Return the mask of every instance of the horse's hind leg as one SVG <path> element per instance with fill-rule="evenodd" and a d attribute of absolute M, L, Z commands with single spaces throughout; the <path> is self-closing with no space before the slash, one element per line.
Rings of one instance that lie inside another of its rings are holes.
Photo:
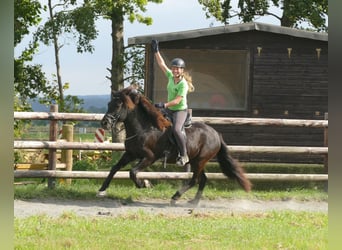
<path fill-rule="evenodd" d="M 185 164 L 183 168 L 184 168 L 184 172 L 191 172 L 191 166 L 188 162 L 187 164 Z"/>
<path fill-rule="evenodd" d="M 173 195 L 170 202 L 171 205 L 174 206 L 176 202 L 182 195 L 196 184 L 197 176 L 198 175 L 194 173 L 191 180 L 188 183 L 184 184 L 184 186 Z"/>
<path fill-rule="evenodd" d="M 199 187 L 197 192 L 193 200 L 190 201 L 191 204 L 197 205 L 199 202 L 202 196 L 203 192 L 203 190 L 206 184 L 207 178 L 203 170 L 200 175 Z"/>

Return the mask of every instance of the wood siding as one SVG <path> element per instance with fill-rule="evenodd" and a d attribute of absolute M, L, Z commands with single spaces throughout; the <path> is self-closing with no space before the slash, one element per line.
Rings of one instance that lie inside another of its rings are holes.
<path fill-rule="evenodd" d="M 160 43 L 161 51 L 163 48 L 212 49 L 223 50 L 244 49 L 251 52 L 248 105 L 248 109 L 244 111 L 204 110 L 192 109 L 193 116 L 274 118 L 301 119 L 324 119 L 324 113 L 328 111 L 328 42 L 258 31 L 248 31 L 236 33 L 208 36 L 197 38 L 171 41 Z M 308 146 L 323 146 L 324 136 L 324 130 L 316 128 L 257 127 L 245 126 L 214 126 L 223 136 L 228 145 L 251 145 Z M 323 157 L 314 156 L 267 156 L 243 155 L 241 160 L 250 160 L 283 161 L 294 162 L 323 162 Z M 152 63 L 148 64 L 147 89 L 153 89 Z M 292 48 L 291 55 L 288 54 L 288 48 Z M 320 49 L 319 58 L 316 49 Z M 258 55 L 258 47 L 262 48 Z M 154 60 L 150 53 L 149 59 Z"/>

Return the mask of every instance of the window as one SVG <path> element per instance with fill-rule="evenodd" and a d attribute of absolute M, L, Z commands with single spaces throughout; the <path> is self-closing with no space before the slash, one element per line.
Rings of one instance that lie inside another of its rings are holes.
<path fill-rule="evenodd" d="M 188 94 L 188 99 L 189 108 L 195 109 L 210 110 L 216 109 L 219 110 L 247 110 L 247 96 L 249 73 L 249 52 L 245 50 L 208 50 L 186 49 L 163 49 L 161 53 L 167 65 L 170 65 L 171 60 L 176 57 L 182 58 L 186 64 L 186 70 L 191 74 L 193 82 L 196 91 Z M 154 81 L 153 100 L 156 102 L 165 102 L 167 98 L 166 85 L 168 80 L 157 66 L 154 72 Z"/>

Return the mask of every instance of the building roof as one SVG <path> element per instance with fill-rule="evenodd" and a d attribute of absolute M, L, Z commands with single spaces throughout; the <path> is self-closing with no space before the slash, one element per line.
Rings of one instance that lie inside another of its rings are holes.
<path fill-rule="evenodd" d="M 139 36 L 128 38 L 128 43 L 129 45 L 150 43 L 151 39 L 156 39 L 161 42 L 166 41 L 178 40 L 195 38 L 214 35 L 234 33 L 248 31 L 260 31 L 273 33 L 292 36 L 295 37 L 324 41 L 328 41 L 328 33 L 322 33 L 303 30 L 268 24 L 262 23 L 253 22 L 251 23 L 247 23 L 230 25 L 208 28 L 191 30 L 185 31 L 154 34 L 143 36 Z"/>

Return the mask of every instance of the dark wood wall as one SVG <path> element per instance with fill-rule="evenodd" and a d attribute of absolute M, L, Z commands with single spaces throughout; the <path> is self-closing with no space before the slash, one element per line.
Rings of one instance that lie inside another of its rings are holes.
<path fill-rule="evenodd" d="M 326 41 L 315 40 L 259 31 L 242 32 L 165 42 L 160 43 L 161 50 L 165 48 L 210 49 L 244 49 L 250 51 L 250 74 L 248 106 L 247 111 L 193 110 L 193 116 L 274 118 L 301 119 L 324 119 L 324 113 L 328 111 L 328 45 Z M 228 145 L 260 145 L 293 146 L 323 146 L 323 129 L 315 128 L 260 127 L 242 126 L 224 126 L 214 125 L 216 129 L 222 133 Z M 241 160 L 294 161 L 298 162 L 315 161 L 322 162 L 324 157 L 316 156 L 274 156 L 242 155 Z M 148 89 L 153 89 L 152 62 L 147 72 L 150 72 L 147 79 Z M 292 49 L 289 57 L 288 48 Z M 320 49 L 319 57 L 316 49 Z M 258 47 L 262 48 L 258 54 Z"/>

